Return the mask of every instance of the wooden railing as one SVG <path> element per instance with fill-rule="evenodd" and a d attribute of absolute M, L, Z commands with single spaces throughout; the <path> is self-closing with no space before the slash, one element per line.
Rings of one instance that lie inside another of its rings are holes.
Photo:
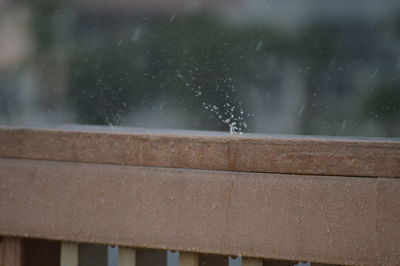
<path fill-rule="evenodd" d="M 165 250 L 180 251 L 180 265 L 227 265 L 227 256 L 243 256 L 243 265 L 293 265 L 300 261 L 345 265 L 400 265 L 400 142 L 387 140 L 290 137 L 279 137 L 255 135 L 233 136 L 221 133 L 184 132 L 129 130 L 107 131 L 101 128 L 66 130 L 24 129 L 1 127 L 0 132 L 0 236 L 0 265 L 10 266 L 33 265 L 78 265 L 82 244 L 103 244 L 119 246 L 119 265 L 165 265 Z"/>

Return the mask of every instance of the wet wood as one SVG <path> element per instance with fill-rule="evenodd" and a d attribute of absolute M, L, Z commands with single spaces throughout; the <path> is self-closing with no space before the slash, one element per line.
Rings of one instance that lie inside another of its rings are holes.
<path fill-rule="evenodd" d="M 136 266 L 136 252 L 134 249 L 123 247 L 119 247 L 119 255 L 118 266 Z"/>
<path fill-rule="evenodd" d="M 78 266 L 78 244 L 66 242 L 62 242 L 61 247 L 61 259 L 60 266 Z"/>
<path fill-rule="evenodd" d="M 361 140 L 353 139 L 255 136 L 231 136 L 219 133 L 207 134 L 176 131 L 164 133 L 155 131 L 137 131 L 133 129 L 129 132 L 107 132 L 91 131 L 83 131 L 76 127 L 75 131 L 34 129 L 19 129 L 2 127 L 0 131 L 0 158 L 19 158 L 94 163 L 119 164 L 126 165 L 217 170 L 224 170 L 277 173 L 375 177 L 400 177 L 400 141 L 368 139 Z"/>
<path fill-rule="evenodd" d="M 395 265 L 400 255 L 398 222 L 400 218 L 400 180 L 395 178 L 366 178 L 307 175 L 295 175 L 175 169 L 15 159 L 0 159 L 0 235 L 12 235 L 70 241 L 121 245 L 156 249 L 239 255 L 262 258 L 276 258 L 303 261 L 323 261 L 330 264 L 351 265 Z M 162 251 L 159 265 L 166 263 L 166 253 Z M 66 254 L 65 242 L 62 248 Z"/>
<path fill-rule="evenodd" d="M 399 263 L 400 253 L 400 180 L 397 179 L 381 178 L 377 184 L 377 218 L 378 216 L 377 227 L 378 249 L 373 251 L 380 257 L 379 264 L 382 265 L 395 265 Z"/>
<path fill-rule="evenodd" d="M 198 254 L 194 253 L 182 252 L 179 255 L 179 266 L 198 266 L 199 264 L 199 258 Z"/>

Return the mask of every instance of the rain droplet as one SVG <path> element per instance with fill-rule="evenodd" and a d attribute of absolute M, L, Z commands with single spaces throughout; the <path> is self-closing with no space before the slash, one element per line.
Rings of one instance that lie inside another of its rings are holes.
<path fill-rule="evenodd" d="M 262 46 L 263 45 L 263 41 L 259 41 L 257 45 L 256 50 L 258 52 Z"/>
<path fill-rule="evenodd" d="M 176 17 L 176 15 L 177 14 L 173 13 L 169 21 L 169 23 L 175 22 L 174 21 Z"/>

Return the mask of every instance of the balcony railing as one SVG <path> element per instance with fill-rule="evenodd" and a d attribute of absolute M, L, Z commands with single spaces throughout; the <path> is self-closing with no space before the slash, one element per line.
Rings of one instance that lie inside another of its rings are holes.
<path fill-rule="evenodd" d="M 341 265 L 398 265 L 400 256 L 400 142 L 388 140 L 253 135 L 233 136 L 222 133 L 208 133 L 185 131 L 151 131 L 132 129 L 110 131 L 103 128 L 47 129 L 25 129 L 1 127 L 0 133 L 0 265 L 9 266 L 34 265 L 54 265 L 71 266 L 84 265 L 81 258 L 83 253 L 94 261 L 103 261 L 100 251 L 87 255 L 92 243 L 119 246 L 119 266 L 166 265 L 165 251 L 180 251 L 180 265 L 228 265 L 228 256 L 243 256 L 243 265 L 293 265 L 300 261 Z"/>

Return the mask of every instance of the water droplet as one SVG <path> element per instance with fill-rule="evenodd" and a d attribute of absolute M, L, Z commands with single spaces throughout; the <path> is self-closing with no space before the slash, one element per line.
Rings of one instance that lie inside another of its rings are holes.
<path fill-rule="evenodd" d="M 131 40 L 132 42 L 136 42 L 140 39 L 142 31 L 142 27 L 137 27 L 134 31 L 133 36 L 132 34 Z"/>
<path fill-rule="evenodd" d="M 170 18 L 169 23 L 173 23 L 176 17 L 176 15 L 174 12 Z"/>
<path fill-rule="evenodd" d="M 301 116 L 305 108 L 305 105 L 303 104 L 298 113 L 299 116 Z"/>
<path fill-rule="evenodd" d="M 256 50 L 258 52 L 262 46 L 263 45 L 263 41 L 259 41 L 257 45 Z"/>
<path fill-rule="evenodd" d="M 372 75 L 371 78 L 375 78 L 378 72 L 378 69 L 376 69 Z"/>
<path fill-rule="evenodd" d="M 117 45 L 117 49 L 118 48 L 120 47 L 124 40 L 123 36 L 119 41 Z"/>

